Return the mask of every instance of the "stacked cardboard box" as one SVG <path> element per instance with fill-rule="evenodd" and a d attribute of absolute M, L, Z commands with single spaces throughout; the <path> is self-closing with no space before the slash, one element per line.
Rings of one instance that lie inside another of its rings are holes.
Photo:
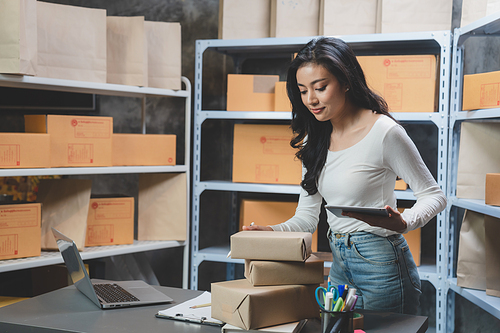
<path fill-rule="evenodd" d="M 282 324 L 319 316 L 319 309 L 314 296 L 315 289 L 323 280 L 323 261 L 311 255 L 311 244 L 312 238 L 310 233 L 294 232 L 242 231 L 231 236 L 231 254 L 233 258 L 245 259 L 245 279 L 222 282 L 212 284 L 212 317 L 246 330 Z"/>

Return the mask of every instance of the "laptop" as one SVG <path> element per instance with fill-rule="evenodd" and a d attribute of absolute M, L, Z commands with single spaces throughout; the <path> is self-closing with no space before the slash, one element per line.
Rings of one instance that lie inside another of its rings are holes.
<path fill-rule="evenodd" d="M 141 280 L 127 281 L 117 281 L 91 280 L 88 274 L 75 242 L 57 230 L 53 228 L 51 228 L 62 256 L 67 268 L 72 281 L 78 290 L 86 296 L 99 307 L 102 309 L 146 305 L 171 302 L 174 300 L 167 296 L 150 285 Z"/>

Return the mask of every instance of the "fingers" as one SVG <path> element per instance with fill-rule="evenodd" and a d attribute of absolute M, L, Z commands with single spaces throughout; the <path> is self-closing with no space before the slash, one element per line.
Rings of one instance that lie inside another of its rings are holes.
<path fill-rule="evenodd" d="M 272 228 L 268 226 L 251 225 L 249 226 L 243 226 L 242 230 L 247 231 L 273 231 L 273 229 Z"/>

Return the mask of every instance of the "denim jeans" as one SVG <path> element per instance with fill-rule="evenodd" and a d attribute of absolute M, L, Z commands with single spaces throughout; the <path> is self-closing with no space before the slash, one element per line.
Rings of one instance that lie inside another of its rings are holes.
<path fill-rule="evenodd" d="M 419 299 L 421 292 L 421 286 L 418 271 L 406 241 L 404 237 L 400 234 L 383 237 L 365 232 L 358 232 L 347 234 L 338 234 L 329 232 L 328 236 L 333 256 L 333 261 L 329 276 L 332 285 L 346 284 L 351 288 L 356 288 L 358 297 L 356 308 L 410 314 L 416 314 L 419 303 Z"/>

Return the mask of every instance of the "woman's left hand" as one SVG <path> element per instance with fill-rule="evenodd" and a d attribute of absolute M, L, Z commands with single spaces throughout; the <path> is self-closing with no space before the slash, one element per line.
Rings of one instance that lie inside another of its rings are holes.
<path fill-rule="evenodd" d="M 343 212 L 342 215 L 354 218 L 362 221 L 367 223 L 372 226 L 384 228 L 389 230 L 394 231 L 401 233 L 405 232 L 407 228 L 407 224 L 401 216 L 400 212 L 394 209 L 388 205 L 384 207 L 388 212 L 390 216 L 379 216 L 364 214 L 349 212 Z"/>

